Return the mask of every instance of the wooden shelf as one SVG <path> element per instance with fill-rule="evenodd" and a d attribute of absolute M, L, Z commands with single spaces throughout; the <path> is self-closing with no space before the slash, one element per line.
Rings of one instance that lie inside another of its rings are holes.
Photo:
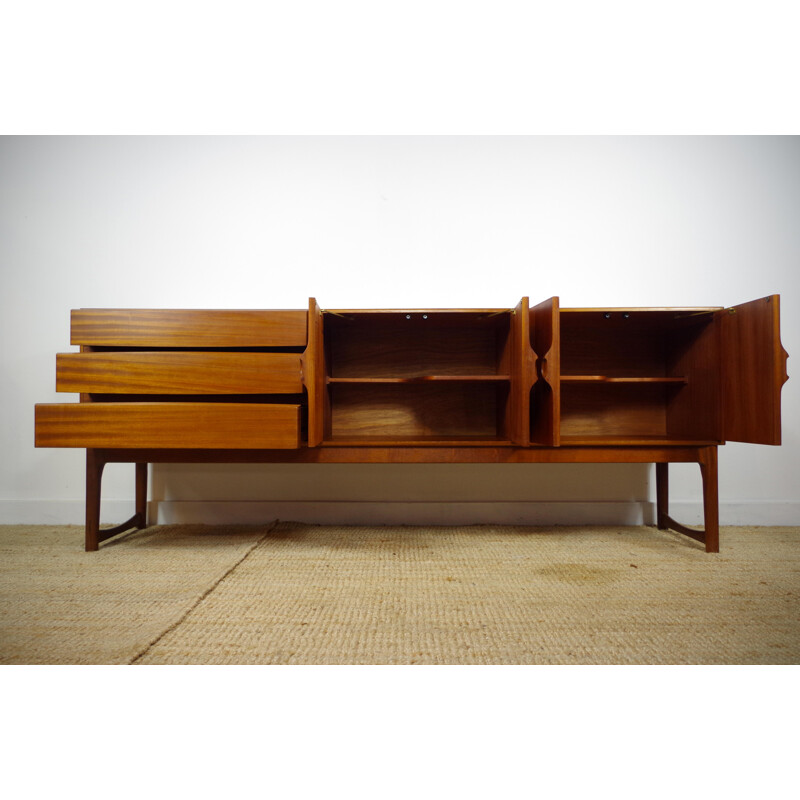
<path fill-rule="evenodd" d="M 684 385 L 688 383 L 687 378 L 683 377 L 618 377 L 602 375 L 561 375 L 561 383 L 620 383 L 643 384 L 680 384 Z"/>
<path fill-rule="evenodd" d="M 719 440 L 703 439 L 693 439 L 655 435 L 650 436 L 644 435 L 619 435 L 615 436 L 603 435 L 561 435 L 560 440 L 561 446 L 594 446 L 617 445 L 633 446 L 638 445 L 654 445 L 673 446 L 677 445 L 690 446 L 706 446 L 719 444 Z"/>
<path fill-rule="evenodd" d="M 398 377 L 327 377 L 327 384 L 383 384 L 406 383 L 441 382 L 497 382 L 510 381 L 510 375 L 424 375 L 420 376 Z"/>

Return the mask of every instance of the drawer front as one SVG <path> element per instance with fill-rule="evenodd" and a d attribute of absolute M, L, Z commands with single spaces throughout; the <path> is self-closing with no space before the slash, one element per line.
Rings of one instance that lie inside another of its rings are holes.
<path fill-rule="evenodd" d="M 63 392 L 113 394 L 201 395 L 206 394 L 268 394 L 299 393 L 303 390 L 300 355 L 292 353 L 266 353 L 153 351 L 149 352 L 123 352 L 58 354 L 56 389 Z"/>
<path fill-rule="evenodd" d="M 286 404 L 229 403 L 96 403 L 42 404 L 36 406 L 36 447 L 117 448 L 244 449 L 290 449 L 300 447 L 300 406 Z"/>
<path fill-rule="evenodd" d="M 299 310 L 262 310 L 116 309 L 78 309 L 71 312 L 71 345 L 139 347 L 181 347 L 194 348 L 217 347 L 304 347 L 307 339 L 307 312 Z"/>

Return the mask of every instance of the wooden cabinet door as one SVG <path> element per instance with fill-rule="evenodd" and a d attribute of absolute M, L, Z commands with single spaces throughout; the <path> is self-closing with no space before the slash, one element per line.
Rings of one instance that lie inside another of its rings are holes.
<path fill-rule="evenodd" d="M 788 377 L 786 370 L 787 354 L 780 341 L 779 295 L 772 295 L 718 312 L 722 338 L 721 390 L 723 438 L 730 441 L 777 445 L 781 444 L 781 389 Z"/>
<path fill-rule="evenodd" d="M 547 446 L 558 446 L 560 442 L 560 344 L 559 321 L 559 298 L 553 297 L 531 308 L 530 313 L 530 342 L 535 360 L 535 380 L 531 395 L 531 411 L 530 438 L 531 444 Z"/>
<path fill-rule="evenodd" d="M 325 435 L 326 422 L 329 418 L 329 406 L 326 379 L 326 370 L 323 333 L 323 318 L 322 311 L 314 298 L 310 298 L 307 322 L 307 347 L 302 357 L 303 373 L 303 382 L 306 388 L 308 407 L 307 436 L 308 447 L 314 447 L 320 445 Z"/>
<path fill-rule="evenodd" d="M 533 364 L 533 356 L 530 344 L 530 317 L 528 297 L 524 297 L 515 308 L 511 317 L 510 341 L 511 341 L 510 387 L 509 406 L 507 428 L 510 441 L 517 446 L 528 446 L 530 438 L 530 390 L 534 379 Z"/>

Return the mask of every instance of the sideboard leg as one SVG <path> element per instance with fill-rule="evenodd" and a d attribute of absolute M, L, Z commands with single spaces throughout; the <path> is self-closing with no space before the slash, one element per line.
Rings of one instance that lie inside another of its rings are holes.
<path fill-rule="evenodd" d="M 662 530 L 669 530 L 668 503 L 669 496 L 668 481 L 668 463 L 656 463 L 656 484 L 657 506 L 657 527 Z"/>
<path fill-rule="evenodd" d="M 706 553 L 719 553 L 719 512 L 718 489 L 718 470 L 717 449 L 715 445 L 704 449 L 700 466 L 703 484 L 704 521 Z"/>
<path fill-rule="evenodd" d="M 99 534 L 102 474 L 105 462 L 98 458 L 94 449 L 86 449 L 86 503 L 85 548 L 87 552 L 99 550 Z"/>
<path fill-rule="evenodd" d="M 700 467 L 703 485 L 704 519 L 704 530 L 689 528 L 677 522 L 668 514 L 668 497 L 669 493 L 668 472 L 668 462 L 656 463 L 657 523 L 658 529 L 675 531 L 704 544 L 706 552 L 711 553 L 719 552 L 717 446 L 710 446 L 697 449 L 697 462 Z"/>
<path fill-rule="evenodd" d="M 148 470 L 148 464 L 146 463 L 136 463 L 135 524 L 137 528 L 145 528 L 147 525 L 147 492 Z"/>
<path fill-rule="evenodd" d="M 96 449 L 87 449 L 86 484 L 86 508 L 85 551 L 98 551 L 100 543 L 117 535 L 135 528 L 140 529 L 146 527 L 147 476 L 148 468 L 147 463 L 136 463 L 135 501 L 135 514 L 128 521 L 113 527 L 100 529 L 101 490 L 102 473 L 106 462 Z"/>

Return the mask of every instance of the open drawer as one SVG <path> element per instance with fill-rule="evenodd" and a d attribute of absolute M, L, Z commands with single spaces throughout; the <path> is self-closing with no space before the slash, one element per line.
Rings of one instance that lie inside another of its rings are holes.
<path fill-rule="evenodd" d="M 56 383 L 57 391 L 105 395 L 226 395 L 289 394 L 302 392 L 302 376 L 300 355 L 296 353 L 255 352 L 155 351 L 92 352 L 57 354 Z"/>
<path fill-rule="evenodd" d="M 288 404 L 201 402 L 88 402 L 90 403 L 40 404 L 36 406 L 36 446 L 53 447 L 107 448 L 250 449 L 290 449 L 300 447 L 300 406 Z"/>

